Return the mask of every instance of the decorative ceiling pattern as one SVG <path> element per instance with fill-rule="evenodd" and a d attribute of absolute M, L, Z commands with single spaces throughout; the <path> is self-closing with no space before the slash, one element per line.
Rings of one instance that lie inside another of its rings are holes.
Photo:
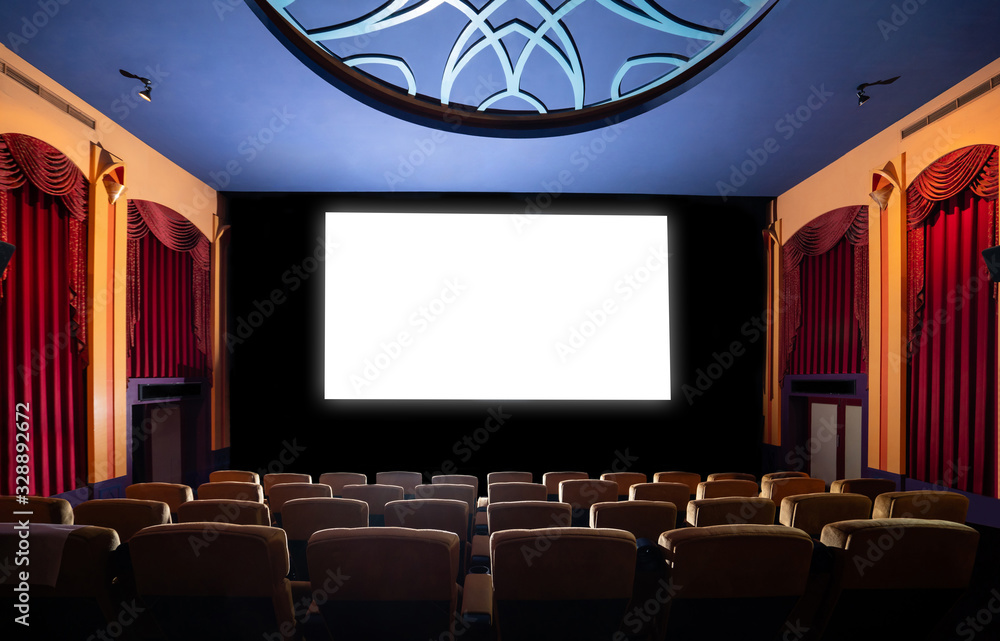
<path fill-rule="evenodd" d="M 668 11 L 652 0 L 566 0 L 554 7 L 541 0 L 398 0 L 347 3 L 316 0 L 246 0 L 258 15 L 284 44 L 318 73 L 363 101 L 394 115 L 466 133 L 507 136 L 544 136 L 590 129 L 636 115 L 678 94 L 705 75 L 752 30 L 779 0 L 708 0 L 680 5 L 684 16 Z"/>

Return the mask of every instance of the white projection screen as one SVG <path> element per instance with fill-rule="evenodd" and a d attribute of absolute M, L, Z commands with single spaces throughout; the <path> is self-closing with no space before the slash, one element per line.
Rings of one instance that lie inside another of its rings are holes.
<path fill-rule="evenodd" d="M 330 212 L 326 214 L 325 322 L 324 397 L 339 400 L 670 400 L 670 366 L 667 217 L 663 215 L 560 214 L 531 216 L 488 213 L 408 213 Z"/>

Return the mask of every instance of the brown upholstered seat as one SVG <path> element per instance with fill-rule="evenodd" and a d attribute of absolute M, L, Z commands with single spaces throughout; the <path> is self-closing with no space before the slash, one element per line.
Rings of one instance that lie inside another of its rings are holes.
<path fill-rule="evenodd" d="M 367 476 L 361 473 L 347 472 L 332 472 L 321 474 L 317 483 L 328 485 L 330 487 L 334 497 L 338 497 L 342 496 L 341 491 L 345 485 L 363 485 L 367 484 Z"/>
<path fill-rule="evenodd" d="M 256 501 L 249 501 L 225 499 L 198 499 L 181 504 L 178 513 L 178 522 L 182 523 L 203 522 L 218 522 L 245 525 L 254 525 L 269 526 L 271 522 L 270 511 L 267 505 Z"/>
<path fill-rule="evenodd" d="M 956 492 L 925 490 L 881 493 L 876 499 L 873 507 L 872 518 L 907 518 L 948 520 L 957 523 L 965 523 L 969 502 L 969 498 Z"/>
<path fill-rule="evenodd" d="M 389 501 L 402 500 L 404 495 L 402 487 L 393 485 L 369 484 L 367 485 L 347 485 L 342 488 L 342 497 L 361 500 L 368 504 L 369 526 L 385 526 L 385 506 Z"/>
<path fill-rule="evenodd" d="M 780 506 L 782 500 L 786 497 L 801 494 L 822 493 L 826 491 L 824 479 L 805 477 L 781 477 L 783 478 L 767 479 L 763 480 L 761 486 L 760 497 L 771 499 L 775 506 Z"/>
<path fill-rule="evenodd" d="M 831 591 L 826 602 L 833 610 L 825 612 L 827 625 L 822 639 L 869 641 L 889 639 L 924 639 L 970 584 L 980 534 L 971 527 L 945 520 L 893 518 L 843 521 L 824 526 L 820 541 L 830 548 L 836 548 Z"/>
<path fill-rule="evenodd" d="M 478 500 L 479 494 L 479 478 L 473 475 L 451 474 L 432 475 L 431 484 L 452 484 L 471 485 L 474 489 L 475 494 Z"/>
<path fill-rule="evenodd" d="M 619 487 L 618 495 L 620 500 L 626 500 L 629 494 L 630 487 L 635 484 L 644 483 L 648 482 L 645 474 L 636 472 L 607 472 L 600 476 L 601 480 L 608 480 L 616 482 Z"/>
<path fill-rule="evenodd" d="M 853 479 L 842 479 L 836 480 L 831 484 L 830 493 L 851 493 L 862 494 L 866 496 L 871 500 L 873 505 L 878 495 L 887 492 L 892 492 L 897 490 L 897 485 L 895 481 L 889 479 L 869 478 L 857 478 Z"/>
<path fill-rule="evenodd" d="M 573 509 L 572 524 L 577 527 L 588 527 L 590 516 L 590 509 L 593 504 L 601 502 L 617 501 L 619 488 L 617 482 L 592 479 L 585 480 L 564 480 L 559 483 L 559 501 L 571 505 Z"/>
<path fill-rule="evenodd" d="M 398 485 L 404 489 L 404 499 L 410 499 L 415 497 L 415 487 L 423 482 L 422 476 L 419 472 L 401 471 L 387 471 L 376 473 L 376 484 L 389 485 Z"/>
<path fill-rule="evenodd" d="M 759 495 L 759 489 L 756 482 L 742 479 L 723 479 L 719 480 L 711 480 L 700 483 L 697 488 L 696 495 L 696 499 L 727 497 L 751 497 Z"/>
<path fill-rule="evenodd" d="M 121 542 L 126 542 L 138 531 L 149 526 L 166 524 L 171 522 L 170 509 L 168 505 L 161 501 L 126 499 L 96 499 L 83 502 L 74 508 L 74 523 L 80 525 L 90 525 L 104 527 L 115 530 Z"/>
<path fill-rule="evenodd" d="M 614 528 L 631 532 L 636 539 L 644 539 L 655 543 L 663 532 L 674 529 L 676 524 L 676 508 L 672 503 L 655 501 L 632 500 L 628 501 L 604 502 L 592 505 L 590 515 L 590 528 Z"/>
<path fill-rule="evenodd" d="M 260 484 L 260 477 L 257 472 L 237 470 L 217 470 L 209 473 L 209 482 L 245 482 L 249 483 Z"/>
<path fill-rule="evenodd" d="M 193 491 L 189 485 L 160 482 L 136 483 L 125 488 L 126 498 L 162 501 L 169 505 L 172 517 L 176 518 L 179 507 L 182 503 L 193 500 Z"/>
<path fill-rule="evenodd" d="M 689 486 L 685 483 L 669 482 L 655 482 L 651 483 L 636 484 L 630 487 L 629 500 L 643 500 L 666 501 L 674 504 L 677 510 L 678 518 L 678 524 L 682 523 L 687 511 L 687 506 L 691 495 Z"/>
<path fill-rule="evenodd" d="M 309 572 L 314 592 L 320 592 L 325 597 L 315 601 L 334 639 L 392 639 L 402 641 L 425 641 L 429 639 L 450 638 L 456 616 L 458 592 L 456 578 L 459 562 L 459 537 L 455 533 L 436 530 L 418 530 L 396 527 L 328 529 L 317 532 L 310 539 L 307 550 Z"/>
<path fill-rule="evenodd" d="M 32 511 L 31 523 L 42 523 L 68 525 L 74 524 L 74 516 L 71 504 L 65 499 L 54 497 L 47 497 L 27 496 L 27 504 L 19 504 L 17 496 L 0 496 L 0 523 L 15 523 L 24 518 L 23 516 L 18 518 L 14 516 L 14 511 Z"/>
<path fill-rule="evenodd" d="M 270 497 L 270 488 L 277 484 L 290 483 L 312 483 L 311 475 L 299 473 L 270 473 L 264 475 L 262 479 L 262 486 L 265 497 Z"/>
<path fill-rule="evenodd" d="M 590 477 L 586 472 L 576 471 L 552 471 L 543 473 L 542 484 L 546 486 L 547 499 L 551 501 L 558 501 L 559 487 L 559 483 L 564 480 L 585 480 Z"/>
<path fill-rule="evenodd" d="M 547 500 L 547 494 L 546 487 L 542 484 L 522 482 L 501 482 L 488 484 L 488 499 L 489 505 L 496 503 L 515 501 L 528 501 Z"/>
<path fill-rule="evenodd" d="M 413 499 L 392 501 L 386 504 L 385 523 L 386 527 L 404 527 L 414 529 L 433 529 L 456 533 L 460 540 L 460 549 L 458 577 L 464 576 L 469 548 L 468 531 L 468 504 L 463 501 L 452 499 L 428 498 L 430 499 Z"/>
<path fill-rule="evenodd" d="M 324 484 L 302 483 L 284 483 L 272 486 L 269 501 L 273 524 L 280 527 L 282 523 L 282 512 L 284 504 L 290 500 L 300 498 L 332 498 L 332 491 L 330 487 Z"/>
<path fill-rule="evenodd" d="M 743 640 L 775 638 L 785 624 L 787 616 L 806 589 L 814 543 L 802 530 L 773 525 L 718 525 L 709 527 L 683 528 L 664 533 L 659 539 L 671 566 L 670 608 L 666 623 L 668 639 L 705 641 L 739 639 Z"/>
<path fill-rule="evenodd" d="M 136 534 L 129 543 L 137 589 L 144 605 L 170 639 L 231 639 L 290 638 L 296 629 L 290 583 L 287 577 L 289 566 L 285 531 L 274 527 L 215 523 L 208 534 L 203 523 L 183 523 L 150 527 Z"/>
<path fill-rule="evenodd" d="M 723 473 L 710 473 L 706 479 L 707 481 L 724 480 L 747 480 L 756 482 L 756 478 L 753 474 L 736 472 L 727 472 Z"/>
<path fill-rule="evenodd" d="M 491 535 L 492 582 L 498 636 L 506 641 L 534 641 L 541 639 L 560 641 L 608 641 L 619 630 L 632 594 L 636 554 L 635 539 L 630 533 L 616 529 L 566 528 L 550 528 L 535 530 L 505 530 Z"/>
<path fill-rule="evenodd" d="M 490 559 L 489 534 L 510 529 L 533 529 L 557 527 L 569 527 L 572 522 L 572 507 L 567 503 L 546 500 L 542 501 L 521 501 L 493 504 L 487 508 L 488 533 L 474 536 L 472 543 L 471 565 L 489 567 Z"/>
<path fill-rule="evenodd" d="M 702 480 L 701 476 L 695 473 L 680 471 L 665 471 L 663 472 L 658 472 L 654 474 L 653 482 L 664 482 L 685 483 L 689 488 L 689 495 L 694 496 L 697 490 L 697 486 Z"/>
<path fill-rule="evenodd" d="M 779 471 L 764 474 L 761 479 L 761 485 L 765 480 L 770 480 L 786 478 L 809 478 L 809 474 L 802 471 Z"/>
<path fill-rule="evenodd" d="M 761 497 L 720 497 L 716 498 L 690 500 L 687 505 L 686 518 L 688 524 L 699 527 L 739 524 L 756 524 L 761 525 L 774 523 L 776 507 L 774 503 L 769 499 Z"/>
<path fill-rule="evenodd" d="M 789 496 L 783 499 L 779 511 L 779 521 L 783 525 L 803 530 L 813 538 L 818 540 L 825 525 L 839 521 L 868 518 L 871 513 L 871 501 L 865 495 L 849 493 L 814 493 Z"/>
<path fill-rule="evenodd" d="M 306 553 L 308 540 L 317 531 L 332 528 L 360 528 L 369 526 L 369 511 L 368 504 L 361 500 L 338 497 L 315 497 L 313 498 L 299 498 L 288 500 L 283 506 L 282 527 L 287 533 L 291 568 L 290 577 L 297 581 L 309 581 Z"/>
<path fill-rule="evenodd" d="M 254 483 L 234 481 L 219 481 L 202 484 L 197 489 L 197 499 L 227 499 L 231 500 L 264 502 L 264 493 L 261 485 Z"/>

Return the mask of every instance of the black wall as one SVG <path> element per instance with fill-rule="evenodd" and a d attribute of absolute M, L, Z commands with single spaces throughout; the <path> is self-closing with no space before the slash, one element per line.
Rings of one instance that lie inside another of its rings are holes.
<path fill-rule="evenodd" d="M 229 194 L 227 219 L 232 228 L 229 262 L 229 348 L 231 360 L 231 464 L 234 469 L 307 472 L 356 471 L 367 473 L 371 483 L 377 470 L 412 470 L 431 475 L 439 472 L 484 474 L 496 470 L 529 470 L 537 475 L 550 470 L 582 470 L 594 476 L 609 470 L 652 473 L 673 468 L 706 473 L 725 470 L 759 472 L 760 458 L 764 334 L 754 325 L 765 308 L 765 265 L 761 230 L 767 226 L 768 200 L 683 197 L 558 197 L 543 215 L 650 205 L 669 216 L 672 374 L 672 400 L 668 402 L 336 402 L 323 400 L 323 245 L 325 212 L 340 209 L 451 211 L 484 207 L 507 213 L 523 213 L 529 197 L 516 195 Z"/>

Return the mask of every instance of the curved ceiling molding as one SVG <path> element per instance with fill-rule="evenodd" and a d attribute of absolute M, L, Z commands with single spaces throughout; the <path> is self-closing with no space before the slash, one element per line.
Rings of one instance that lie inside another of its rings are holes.
<path fill-rule="evenodd" d="M 381 0 L 338 2 L 319 0 L 245 0 L 272 33 L 303 62 L 334 85 L 359 100 L 392 115 L 424 125 L 471 134 L 504 137 L 542 137 L 590 130 L 632 117 L 681 94 L 725 63 L 766 15 L 778 4 L 778 0 L 673 0 L 670 12 L 652 0 L 566 0 L 558 4 L 541 0 Z"/>

